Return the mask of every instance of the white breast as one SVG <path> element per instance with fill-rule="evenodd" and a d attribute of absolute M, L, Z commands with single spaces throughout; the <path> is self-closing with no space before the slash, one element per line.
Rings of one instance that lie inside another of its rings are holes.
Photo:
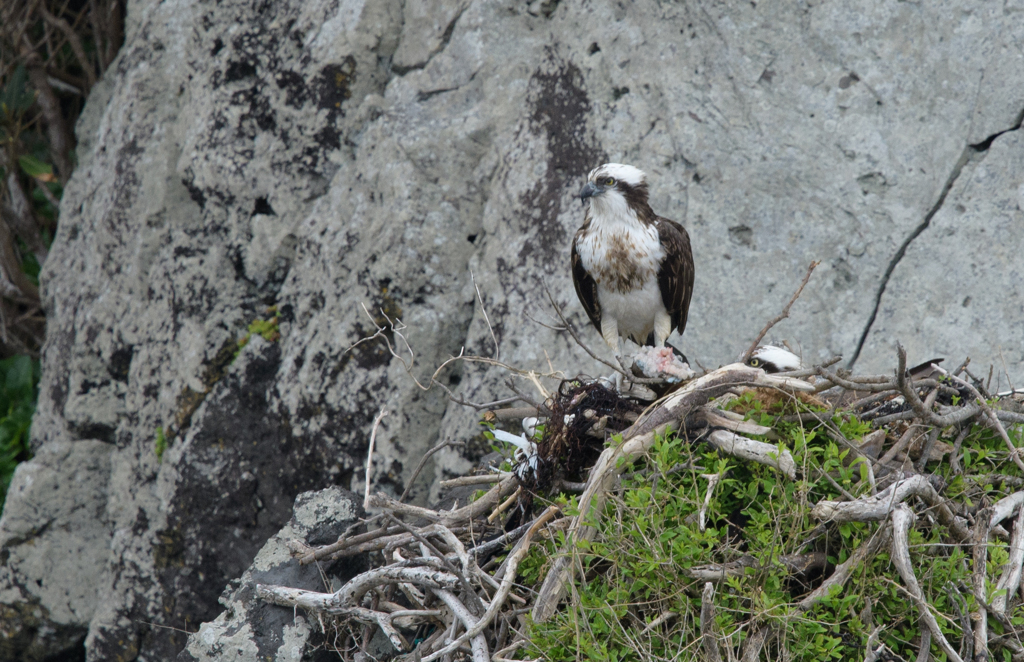
<path fill-rule="evenodd" d="M 656 320 L 660 319 L 667 324 L 667 313 L 662 300 L 657 275 L 665 255 L 655 227 L 642 224 L 632 217 L 602 215 L 593 217 L 589 230 L 576 242 L 581 264 L 597 283 L 597 293 L 603 320 L 614 319 L 620 336 L 631 336 L 639 342 L 644 342 L 655 327 Z"/>
<path fill-rule="evenodd" d="M 656 276 L 665 255 L 665 251 L 659 240 L 657 229 L 640 223 L 634 219 L 625 221 L 595 217 L 591 223 L 590 229 L 578 240 L 577 249 L 582 265 L 598 284 L 607 288 L 620 290 L 624 293 L 642 287 L 643 283 Z"/>

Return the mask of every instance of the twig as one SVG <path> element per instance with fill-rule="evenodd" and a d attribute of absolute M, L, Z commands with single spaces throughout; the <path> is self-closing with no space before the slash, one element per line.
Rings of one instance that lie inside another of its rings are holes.
<path fill-rule="evenodd" d="M 1024 563 L 1024 518 L 1018 517 L 1015 523 L 1009 549 L 1009 556 L 996 587 L 992 604 L 993 609 L 1001 614 L 1005 614 L 1008 605 L 1021 583 L 1022 567 Z"/>
<path fill-rule="evenodd" d="M 714 632 L 714 606 L 713 602 L 714 588 L 712 582 L 706 582 L 702 594 L 700 620 L 700 625 L 702 645 L 710 662 L 722 662 L 717 639 Z"/>
<path fill-rule="evenodd" d="M 898 365 L 896 373 L 896 385 L 916 414 L 928 424 L 942 428 L 957 424 L 974 416 L 982 410 L 979 406 L 961 408 L 957 413 L 944 416 L 939 416 L 925 406 L 921 400 L 906 373 L 906 351 L 899 343 L 897 347 Z M 882 417 L 875 422 L 881 423 Z"/>
<path fill-rule="evenodd" d="M 514 407 L 516 408 L 499 409 L 488 411 L 483 416 L 484 422 L 503 421 L 517 421 L 529 417 L 535 417 L 539 414 L 535 407 Z M 517 396 L 515 400 L 520 400 Z"/>
<path fill-rule="evenodd" d="M 470 272 L 471 278 L 483 316 L 495 348 L 494 358 L 500 361 L 500 348 L 488 316 L 479 287 L 475 280 L 475 276 L 472 270 Z"/>
<path fill-rule="evenodd" d="M 864 662 L 875 662 L 878 658 L 878 654 L 881 648 L 878 644 L 878 635 L 884 626 L 879 625 L 870 634 L 867 641 Z"/>
<path fill-rule="evenodd" d="M 23 35 L 24 45 L 21 50 L 26 70 L 32 85 L 38 93 L 36 99 L 45 119 L 47 135 L 50 142 L 50 153 L 57 168 L 59 178 L 62 184 L 66 185 L 71 173 L 72 165 L 69 157 L 70 147 L 70 140 L 66 122 L 62 113 L 60 103 L 49 82 L 45 67 L 38 55 L 33 50 L 27 38 Z"/>
<path fill-rule="evenodd" d="M 740 360 L 741 363 L 746 363 L 761 341 L 771 328 L 784 319 L 788 318 L 790 309 L 793 304 L 801 294 L 815 268 L 819 265 L 819 261 L 813 261 L 808 267 L 807 271 L 799 287 L 780 314 L 768 322 L 745 353 L 743 355 Z"/>
<path fill-rule="evenodd" d="M 382 407 L 375 419 L 373 423 L 367 454 L 365 477 L 364 501 L 363 506 L 364 510 L 369 508 L 370 493 L 372 466 L 372 459 L 377 431 L 379 425 L 384 416 L 388 414 L 386 408 Z"/>
<path fill-rule="evenodd" d="M 65 36 L 67 41 L 79 62 L 86 76 L 88 86 L 82 96 L 86 96 L 96 82 L 96 77 L 92 62 L 87 57 L 80 38 L 67 22 L 51 14 L 46 8 L 46 3 L 40 3 L 37 10 L 46 22 L 60 30 Z M 95 47 L 99 47 L 98 41 Z"/>
<path fill-rule="evenodd" d="M 505 381 L 506 386 L 518 396 L 518 399 L 530 405 L 540 413 L 546 416 L 550 415 L 550 410 L 544 405 L 535 401 L 527 394 L 519 389 L 515 384 L 511 378 L 510 378 Z"/>
<path fill-rule="evenodd" d="M 493 523 L 500 515 L 502 513 L 514 504 L 519 497 L 522 491 L 522 487 L 519 487 L 511 496 L 497 507 L 487 518 L 488 523 Z"/>
<path fill-rule="evenodd" d="M 300 557 L 299 562 L 304 565 L 325 557 L 349 547 L 390 535 L 396 534 L 401 530 L 396 527 L 390 528 L 383 527 L 378 529 L 354 536 L 348 538 L 340 537 L 338 541 L 334 543 L 320 547 L 310 553 L 307 553 Z"/>
<path fill-rule="evenodd" d="M 940 649 L 946 654 L 947 658 L 953 662 L 963 662 L 943 634 L 924 596 L 913 570 L 910 560 L 908 538 L 908 530 L 914 516 L 908 507 L 901 503 L 892 513 L 892 559 L 906 586 L 907 590 L 918 609 L 920 618 L 924 621 Z"/>
<path fill-rule="evenodd" d="M 711 499 L 715 487 L 721 478 L 720 474 L 702 474 L 701 477 L 708 479 L 708 484 L 704 500 L 699 509 L 698 514 L 698 524 L 700 532 L 704 532 L 706 528 L 706 512 L 710 504 Z"/>
<path fill-rule="evenodd" d="M 456 510 L 450 511 L 437 511 L 408 504 L 400 503 L 396 500 L 382 494 L 371 495 L 370 503 L 372 507 L 387 508 L 397 513 L 409 515 L 415 517 L 421 517 L 433 522 L 441 522 L 447 525 L 463 523 L 475 519 L 492 508 L 514 490 L 518 485 L 518 481 L 515 476 L 509 476 L 496 485 L 492 489 L 472 503 Z"/>
<path fill-rule="evenodd" d="M 418 463 L 411 476 L 405 489 L 399 498 L 399 502 L 404 502 L 408 495 L 416 479 L 424 467 L 427 460 L 435 453 L 449 446 L 459 446 L 464 447 L 467 443 L 463 441 L 458 442 L 451 440 L 448 440 L 436 445 L 424 454 Z"/>
<path fill-rule="evenodd" d="M 519 564 L 528 552 L 532 536 L 559 511 L 559 506 L 550 506 L 543 515 L 537 518 L 522 540 L 518 548 L 512 552 L 506 561 L 507 569 L 499 589 L 496 593 L 484 615 L 480 618 L 478 622 L 457 639 L 443 649 L 422 658 L 421 662 L 431 662 L 457 649 L 461 644 L 480 633 L 491 621 L 504 604 L 515 578 L 517 569 Z"/>
<path fill-rule="evenodd" d="M 803 378 L 815 375 L 818 368 L 827 368 L 842 360 L 842 356 L 837 355 L 828 359 L 817 365 L 799 370 L 788 371 L 786 374 L 791 377 Z"/>
<path fill-rule="evenodd" d="M 1024 462 L 1021 458 L 1018 450 L 1009 437 L 1006 431 L 995 412 L 988 404 L 976 388 L 968 382 L 956 376 L 949 375 L 950 379 L 962 385 L 968 389 L 974 397 L 978 406 L 985 412 L 989 422 L 989 427 L 993 428 L 1001 438 L 1010 452 L 1011 457 L 1015 464 L 1024 472 Z"/>
<path fill-rule="evenodd" d="M 873 557 L 889 538 L 890 534 L 890 528 L 887 524 L 882 526 L 870 539 L 862 542 L 846 561 L 837 566 L 832 574 L 816 589 L 801 600 L 797 606 L 801 611 L 808 611 L 814 607 L 836 587 L 842 587 L 860 564 Z"/>
<path fill-rule="evenodd" d="M 474 555 L 480 558 L 504 548 L 510 543 L 515 542 L 530 529 L 536 520 L 533 520 L 486 543 L 479 545 L 471 550 Z"/>
<path fill-rule="evenodd" d="M 898 505 L 911 496 L 921 497 L 934 509 L 939 522 L 946 526 L 957 539 L 964 540 L 970 538 L 970 533 L 961 521 L 956 518 L 943 498 L 938 494 L 925 476 L 917 474 L 895 483 L 876 495 L 861 498 L 851 502 L 821 501 L 812 508 L 811 515 L 819 520 L 843 522 L 850 521 L 881 521 Z"/>
<path fill-rule="evenodd" d="M 641 632 L 642 635 L 653 630 L 664 623 L 678 616 L 674 611 L 664 611 L 658 616 L 645 626 Z"/>
<path fill-rule="evenodd" d="M 472 475 L 446 480 L 440 481 L 439 486 L 442 489 L 447 489 L 464 486 L 496 483 L 510 476 L 510 473 L 499 473 L 495 474 Z"/>
<path fill-rule="evenodd" d="M 621 368 L 600 357 L 596 354 L 582 341 L 574 328 L 564 315 L 559 305 L 557 304 L 545 282 L 544 288 L 550 302 L 560 320 L 575 342 L 589 355 L 594 359 L 618 372 L 629 380 L 631 376 Z"/>
<path fill-rule="evenodd" d="M 757 662 L 760 658 L 760 653 L 764 646 L 765 641 L 770 631 L 770 627 L 763 623 L 757 625 L 749 636 L 744 642 L 743 647 L 743 651 L 740 662 Z"/>
<path fill-rule="evenodd" d="M 416 540 L 439 559 L 446 569 L 458 578 L 465 594 L 474 598 L 471 609 L 474 615 L 479 615 L 483 607 L 479 597 L 472 588 L 465 574 L 467 570 L 468 563 L 464 563 L 463 573 L 456 569 L 438 549 L 423 536 L 407 524 L 389 514 L 387 518 L 410 533 Z M 424 551 L 424 556 L 428 555 Z M 465 549 L 462 554 L 465 555 Z"/>
<path fill-rule="evenodd" d="M 480 622 L 455 595 L 448 591 L 440 590 L 433 590 L 434 594 L 460 619 L 468 631 L 472 630 Z M 480 632 L 469 638 L 471 645 L 473 662 L 490 662 L 490 657 L 485 637 Z"/>
<path fill-rule="evenodd" d="M 974 529 L 972 533 L 973 561 L 972 583 L 975 595 L 980 597 L 974 617 L 974 645 L 975 659 L 979 658 L 988 659 L 988 611 L 985 604 L 987 568 L 989 523 L 991 515 L 990 509 L 982 509 L 976 517 Z"/>
<path fill-rule="evenodd" d="M 707 440 L 709 444 L 723 453 L 739 458 L 775 468 L 792 481 L 796 479 L 796 465 L 791 453 L 783 446 L 775 445 L 750 439 L 726 430 L 714 430 L 708 435 Z"/>
<path fill-rule="evenodd" d="M 362 573 L 351 580 L 334 593 L 324 593 L 257 584 L 257 595 L 263 599 L 287 606 L 299 606 L 329 613 L 334 613 L 358 605 L 365 594 L 373 588 L 382 584 L 412 583 L 431 589 L 441 589 L 454 590 L 459 587 L 459 579 L 452 574 L 427 567 L 415 567 L 385 566 Z M 264 594 L 277 596 L 273 601 L 264 596 Z M 281 602 L 277 599 L 290 601 Z"/>
<path fill-rule="evenodd" d="M 885 465 L 892 461 L 899 453 L 904 451 L 912 442 L 915 433 L 920 423 L 915 421 L 907 429 L 900 438 L 875 464 L 878 465 Z"/>
<path fill-rule="evenodd" d="M 952 582 L 947 581 L 944 588 L 954 609 L 957 613 L 958 618 L 960 622 L 962 634 L 960 654 L 964 660 L 973 660 L 973 639 L 966 634 L 972 631 L 969 614 L 967 612 L 967 603 L 963 596 Z"/>
<path fill-rule="evenodd" d="M 931 634 L 923 617 L 919 616 L 918 623 L 920 634 L 919 651 L 915 662 L 930 662 Z"/>

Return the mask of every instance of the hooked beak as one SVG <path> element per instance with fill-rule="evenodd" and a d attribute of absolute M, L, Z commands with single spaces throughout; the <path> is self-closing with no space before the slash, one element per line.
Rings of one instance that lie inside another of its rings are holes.
<path fill-rule="evenodd" d="M 598 195 L 603 191 L 594 183 L 588 181 L 586 185 L 581 189 L 580 196 L 581 202 L 585 202 L 589 198 L 596 195 Z"/>

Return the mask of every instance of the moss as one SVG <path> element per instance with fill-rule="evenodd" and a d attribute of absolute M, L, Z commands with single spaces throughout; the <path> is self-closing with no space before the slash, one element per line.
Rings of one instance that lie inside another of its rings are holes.
<path fill-rule="evenodd" d="M 156 431 L 154 450 L 159 462 L 162 462 L 162 458 L 167 446 L 167 439 L 165 433 L 164 428 L 158 427 Z"/>
<path fill-rule="evenodd" d="M 271 316 L 266 320 L 258 319 L 251 322 L 245 335 L 238 340 L 233 356 L 236 357 L 249 341 L 253 335 L 259 335 L 269 342 L 277 342 L 281 337 L 279 326 L 279 319 L 276 305 L 267 309 L 267 314 Z"/>

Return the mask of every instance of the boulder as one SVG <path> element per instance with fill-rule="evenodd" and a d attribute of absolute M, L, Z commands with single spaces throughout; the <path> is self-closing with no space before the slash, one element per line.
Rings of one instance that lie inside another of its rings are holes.
<path fill-rule="evenodd" d="M 360 570 L 361 559 L 347 559 L 332 563 L 301 566 L 289 553 L 288 541 L 298 540 L 311 545 L 331 544 L 363 513 L 359 497 L 337 487 L 300 494 L 295 500 L 293 516 L 283 528 L 269 539 L 240 578 L 230 583 L 219 600 L 225 611 L 190 635 L 186 647 L 177 657 L 178 662 L 218 662 L 265 659 L 276 660 L 300 660 L 337 659 L 336 653 L 331 652 L 321 624 L 302 612 L 266 603 L 255 597 L 256 584 L 267 584 L 323 592 L 338 588 Z"/>

